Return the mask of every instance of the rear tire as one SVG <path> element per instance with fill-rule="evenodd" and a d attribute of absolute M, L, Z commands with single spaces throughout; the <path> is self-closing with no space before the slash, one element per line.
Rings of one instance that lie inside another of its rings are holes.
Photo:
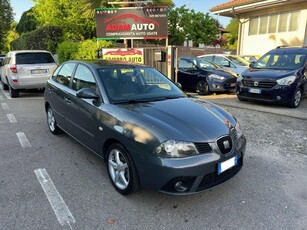
<path fill-rule="evenodd" d="M 9 86 L 9 93 L 12 98 L 20 97 L 19 96 L 19 91 L 14 89 L 9 85 L 8 88 Z"/>
<path fill-rule="evenodd" d="M 113 186 L 117 191 L 123 195 L 127 195 L 137 191 L 140 187 L 139 180 L 137 172 L 136 167 L 130 155 L 121 144 L 115 143 L 110 146 L 107 151 L 106 157 L 107 161 L 107 168 L 109 177 Z"/>
<path fill-rule="evenodd" d="M 197 93 L 200 95 L 208 95 L 210 91 L 209 90 L 209 86 L 207 82 L 202 80 L 202 81 L 197 82 L 196 89 Z"/>
<path fill-rule="evenodd" d="M 50 106 L 48 106 L 47 111 L 47 121 L 48 127 L 51 133 L 55 135 L 59 134 L 61 131 L 61 130 L 57 125 L 57 123 L 53 113 L 53 111 Z"/>
<path fill-rule="evenodd" d="M 8 90 L 9 89 L 8 85 L 4 83 L 2 79 L 1 78 L 1 83 L 4 90 Z"/>
<path fill-rule="evenodd" d="M 292 108 L 297 108 L 299 105 L 301 101 L 302 95 L 302 91 L 299 87 L 295 92 L 289 104 L 287 105 Z"/>

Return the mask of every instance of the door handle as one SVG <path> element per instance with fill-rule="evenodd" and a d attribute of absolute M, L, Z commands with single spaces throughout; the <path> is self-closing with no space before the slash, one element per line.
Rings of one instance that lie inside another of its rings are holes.
<path fill-rule="evenodd" d="M 65 98 L 66 103 L 69 104 L 71 103 L 71 100 L 67 98 Z"/>

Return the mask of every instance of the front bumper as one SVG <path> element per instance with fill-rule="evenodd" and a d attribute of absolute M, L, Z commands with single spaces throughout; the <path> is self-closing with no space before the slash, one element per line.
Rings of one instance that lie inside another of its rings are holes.
<path fill-rule="evenodd" d="M 284 86 L 278 85 L 278 84 L 271 88 L 261 88 L 247 87 L 242 84 L 242 82 L 238 82 L 236 89 L 236 92 L 237 96 L 243 99 L 263 102 L 279 104 L 285 104 L 289 103 L 292 99 L 296 89 L 296 85 L 293 84 L 289 86 Z"/>
<path fill-rule="evenodd" d="M 208 81 L 209 85 L 209 87 L 210 91 L 215 92 L 235 92 L 236 86 L 236 79 L 234 78 L 230 78 L 232 79 L 220 80 L 215 80 L 217 79 L 210 80 Z"/>
<path fill-rule="evenodd" d="M 164 193 L 176 195 L 184 195 L 196 193 L 217 185 L 233 177 L 242 168 L 244 155 L 246 147 L 246 140 L 243 135 L 240 139 L 238 139 L 231 152 L 224 154 L 219 152 L 218 147 L 212 149 L 212 152 L 184 158 L 165 158 L 157 157 L 143 158 L 143 162 L 137 162 L 143 166 L 138 167 L 140 180 L 142 187 L 157 190 Z M 218 164 L 234 157 L 237 157 L 237 164 L 222 173 L 218 174 Z"/>

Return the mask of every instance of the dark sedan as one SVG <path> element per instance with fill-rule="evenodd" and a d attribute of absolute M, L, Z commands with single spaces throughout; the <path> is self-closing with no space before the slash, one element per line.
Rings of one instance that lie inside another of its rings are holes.
<path fill-rule="evenodd" d="M 182 85 L 183 89 L 194 90 L 201 95 L 205 95 L 211 92 L 230 92 L 235 91 L 236 81 L 236 74 L 228 70 L 223 69 L 216 65 L 203 59 L 191 57 L 192 58 L 180 58 L 178 66 L 178 77 L 177 81 Z"/>
<path fill-rule="evenodd" d="M 200 99 L 187 97 L 176 85 L 154 68 L 144 66 L 106 61 L 91 62 L 69 61 L 59 66 L 47 84 L 45 92 L 45 106 L 49 130 L 55 135 L 63 130 L 95 153 L 105 159 L 110 180 L 117 191 L 125 195 L 136 191 L 140 187 L 148 188 L 171 194 L 186 194 L 198 192 L 221 183 L 232 177 L 241 169 L 246 145 L 246 140 L 235 118 L 227 112 L 211 103 Z"/>

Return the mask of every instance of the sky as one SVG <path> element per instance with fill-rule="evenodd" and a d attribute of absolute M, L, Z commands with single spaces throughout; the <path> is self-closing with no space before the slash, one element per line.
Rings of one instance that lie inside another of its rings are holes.
<path fill-rule="evenodd" d="M 221 24 L 225 27 L 227 26 L 231 18 L 219 16 L 214 15 L 213 16 L 209 10 L 213 7 L 224 3 L 229 1 L 231 0 L 173 0 L 174 3 L 176 7 L 181 7 L 182 5 L 186 5 L 186 8 L 194 9 L 197 12 L 209 13 L 213 18 L 218 19 Z M 30 9 L 34 4 L 31 0 L 11 0 L 11 4 L 13 8 L 13 10 L 15 14 L 15 21 L 19 21 L 20 17 L 21 17 L 22 13 Z"/>

